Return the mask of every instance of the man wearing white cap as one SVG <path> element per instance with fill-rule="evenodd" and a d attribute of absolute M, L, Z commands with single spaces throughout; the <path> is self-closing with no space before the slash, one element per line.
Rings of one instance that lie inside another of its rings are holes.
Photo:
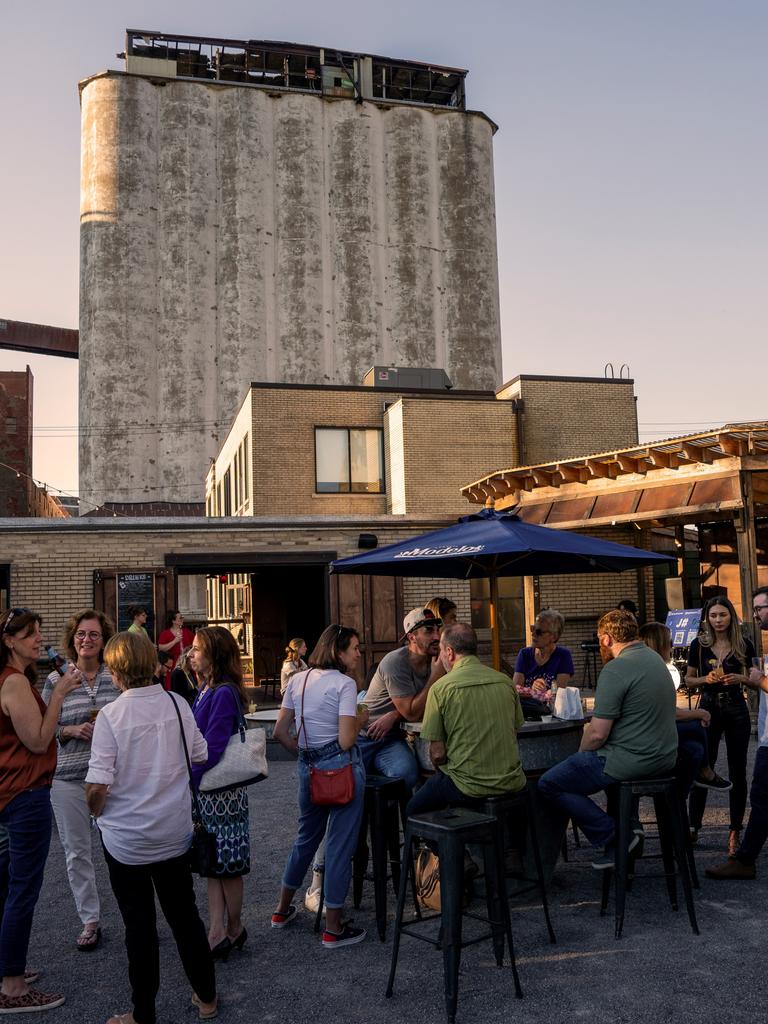
<path fill-rule="evenodd" d="M 369 724 L 357 741 L 367 771 L 393 778 L 403 778 L 409 790 L 414 787 L 418 778 L 418 767 L 413 753 L 399 727 L 401 721 L 418 721 L 422 719 L 430 687 L 445 671 L 439 660 L 440 622 L 428 608 L 414 608 L 405 616 L 403 624 L 405 645 L 387 654 L 382 660 L 371 682 L 365 698 L 369 711 Z"/>

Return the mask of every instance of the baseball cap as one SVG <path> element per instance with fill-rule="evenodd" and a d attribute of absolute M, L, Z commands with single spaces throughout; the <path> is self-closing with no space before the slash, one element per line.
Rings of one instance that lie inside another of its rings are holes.
<path fill-rule="evenodd" d="M 408 612 L 404 618 L 403 623 L 404 634 L 401 640 L 404 640 L 407 634 L 425 625 L 431 625 L 442 626 L 442 620 L 436 617 L 430 609 L 418 608 L 414 608 Z"/>

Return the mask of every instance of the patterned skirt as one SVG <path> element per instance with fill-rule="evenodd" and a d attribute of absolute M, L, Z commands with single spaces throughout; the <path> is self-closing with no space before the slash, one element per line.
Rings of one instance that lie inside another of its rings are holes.
<path fill-rule="evenodd" d="M 219 793 L 198 793 L 203 822 L 207 830 L 215 835 L 217 840 L 217 867 L 212 877 L 225 878 L 238 877 L 250 872 L 249 818 L 247 787 L 236 787 Z"/>

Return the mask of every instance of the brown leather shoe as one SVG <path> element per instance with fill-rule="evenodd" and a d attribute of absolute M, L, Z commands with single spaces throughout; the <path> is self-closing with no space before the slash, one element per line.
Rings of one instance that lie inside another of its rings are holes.
<path fill-rule="evenodd" d="M 741 830 L 732 830 L 729 832 L 728 845 L 728 855 L 730 858 L 734 858 L 740 846 L 740 842 Z"/>
<path fill-rule="evenodd" d="M 748 865 L 734 858 L 729 859 L 713 868 L 706 868 L 705 873 L 706 877 L 719 880 L 754 880 L 756 877 L 756 870 L 754 865 Z"/>

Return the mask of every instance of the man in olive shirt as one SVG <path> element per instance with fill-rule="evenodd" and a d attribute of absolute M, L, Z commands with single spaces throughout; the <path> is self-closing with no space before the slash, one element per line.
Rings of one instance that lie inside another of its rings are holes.
<path fill-rule="evenodd" d="M 639 640 L 637 620 L 627 611 L 616 610 L 602 616 L 597 631 L 604 666 L 600 674 L 592 721 L 584 730 L 580 751 L 549 770 L 539 780 L 538 793 L 555 804 L 576 823 L 595 847 L 606 846 L 605 855 L 592 865 L 598 869 L 612 865 L 615 834 L 615 821 L 588 797 L 620 781 L 652 777 L 673 771 L 676 761 L 678 740 L 675 719 L 676 700 L 674 688 L 669 685 L 669 672 L 662 658 Z M 630 850 L 640 841 L 635 834 L 630 844 Z"/>
<path fill-rule="evenodd" d="M 422 739 L 429 740 L 431 760 L 439 768 L 409 802 L 406 814 L 411 815 L 450 806 L 474 806 L 487 797 L 521 790 L 525 784 L 515 731 L 524 723 L 518 695 L 510 677 L 483 665 L 477 657 L 477 636 L 469 625 L 457 623 L 445 628 L 440 638 L 440 657 L 447 674 L 434 683 L 428 695 L 421 733 Z"/>

